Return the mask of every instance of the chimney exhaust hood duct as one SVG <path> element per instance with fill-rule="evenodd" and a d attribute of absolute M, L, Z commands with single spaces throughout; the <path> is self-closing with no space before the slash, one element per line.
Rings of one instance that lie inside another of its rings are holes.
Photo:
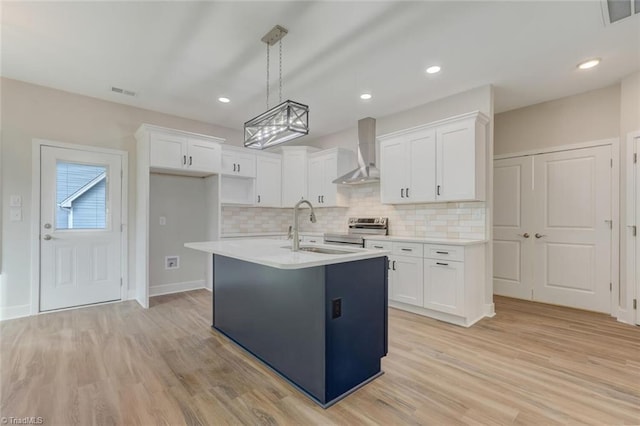
<path fill-rule="evenodd" d="M 358 167 L 344 175 L 339 177 L 332 182 L 336 184 L 362 184 L 374 182 L 379 182 L 380 178 L 380 173 L 376 165 L 375 141 L 376 139 L 376 119 L 369 117 L 358 120 Z"/>

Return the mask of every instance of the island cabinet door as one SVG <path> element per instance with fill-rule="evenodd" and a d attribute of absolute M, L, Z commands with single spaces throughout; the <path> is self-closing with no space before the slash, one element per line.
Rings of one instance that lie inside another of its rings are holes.
<path fill-rule="evenodd" d="M 326 403 L 353 389 L 367 380 L 381 374 L 381 359 L 387 353 L 387 257 L 375 258 L 326 266 L 326 367 Z"/>

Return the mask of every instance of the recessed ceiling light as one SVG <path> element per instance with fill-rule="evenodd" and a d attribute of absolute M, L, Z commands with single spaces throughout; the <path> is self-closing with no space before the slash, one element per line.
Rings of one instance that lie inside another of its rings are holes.
<path fill-rule="evenodd" d="M 578 67 L 577 68 L 584 70 L 590 69 L 596 66 L 600 63 L 600 59 L 599 58 L 595 58 L 582 62 L 576 66 Z"/>
<path fill-rule="evenodd" d="M 434 74 L 440 72 L 441 68 L 440 66 L 435 65 L 427 68 L 426 71 L 429 74 Z"/>
<path fill-rule="evenodd" d="M 229 103 L 230 101 L 230 99 L 225 97 L 219 97 L 218 100 L 219 102 L 224 103 Z"/>
<path fill-rule="evenodd" d="M 363 100 L 368 100 L 372 98 L 372 95 L 368 93 L 364 93 L 360 95 L 360 98 Z"/>

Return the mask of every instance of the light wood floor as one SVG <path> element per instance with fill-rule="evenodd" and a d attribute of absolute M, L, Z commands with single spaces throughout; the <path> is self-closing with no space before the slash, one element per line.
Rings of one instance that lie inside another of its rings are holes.
<path fill-rule="evenodd" d="M 496 297 L 497 316 L 466 329 L 392 309 L 389 322 L 389 354 L 383 361 L 384 375 L 326 411 L 322 410 L 271 372 L 210 328 L 211 294 L 203 290 L 155 298 L 150 310 L 143 310 L 133 301 L 6 321 L 0 324 L 1 417 L 42 416 L 46 424 L 218 424 L 346 424 L 437 424 L 640 424 L 640 328 L 618 323 L 604 315 Z"/>

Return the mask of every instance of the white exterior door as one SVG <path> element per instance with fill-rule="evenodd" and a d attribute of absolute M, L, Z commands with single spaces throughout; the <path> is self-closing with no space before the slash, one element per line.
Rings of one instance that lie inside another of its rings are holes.
<path fill-rule="evenodd" d="M 40 273 L 40 311 L 44 311 L 121 299 L 121 201 L 121 179 L 122 161 L 119 155 L 91 152 L 81 150 L 43 146 L 41 150 Z"/>
<path fill-rule="evenodd" d="M 535 157 L 534 176 L 536 225 L 533 240 L 535 246 L 534 291 L 533 300 L 595 311 L 610 313 L 611 251 L 612 218 L 611 197 L 611 146 L 598 147 L 539 155 Z"/>
<path fill-rule="evenodd" d="M 533 252 L 534 246 L 532 242 L 534 233 L 533 196 L 533 183 L 532 179 L 533 157 L 518 157 L 494 161 L 494 205 L 493 250 L 494 294 L 511 297 L 527 299 L 532 298 L 533 278 Z"/>

